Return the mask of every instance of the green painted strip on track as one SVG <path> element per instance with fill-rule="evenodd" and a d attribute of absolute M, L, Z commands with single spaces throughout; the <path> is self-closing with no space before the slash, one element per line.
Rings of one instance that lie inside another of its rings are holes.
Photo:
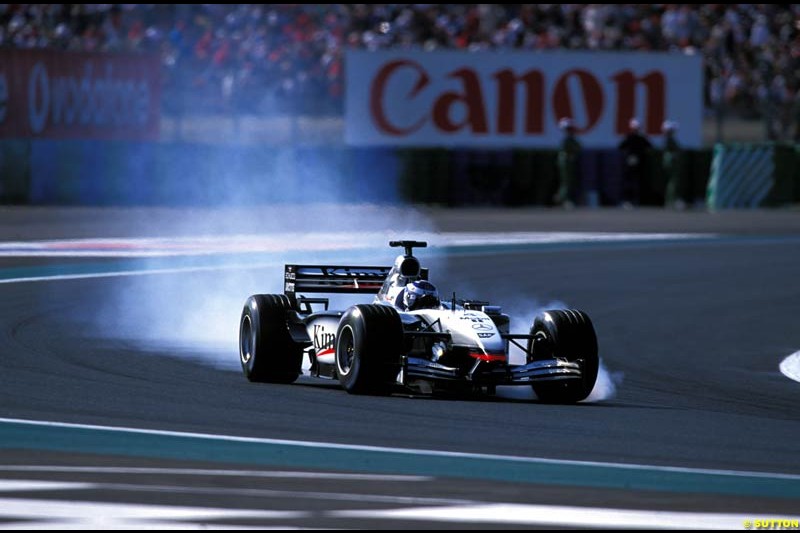
<path fill-rule="evenodd" d="M 197 460 L 255 465 L 360 472 L 406 474 L 479 479 L 538 484 L 687 493 L 706 493 L 800 499 L 800 476 L 777 474 L 570 461 L 535 458 L 383 448 L 376 447 L 233 437 L 124 428 L 116 428 L 0 419 L 0 448 L 46 450 L 184 460 Z"/>

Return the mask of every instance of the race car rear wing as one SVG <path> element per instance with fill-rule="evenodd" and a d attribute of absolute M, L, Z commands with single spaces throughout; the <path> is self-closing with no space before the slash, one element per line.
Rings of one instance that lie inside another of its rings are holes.
<path fill-rule="evenodd" d="M 380 290 L 392 267 L 372 266 L 339 266 L 317 265 L 285 265 L 284 286 L 284 292 L 291 300 L 295 301 L 295 294 L 300 292 L 315 293 L 348 293 L 375 294 Z"/>

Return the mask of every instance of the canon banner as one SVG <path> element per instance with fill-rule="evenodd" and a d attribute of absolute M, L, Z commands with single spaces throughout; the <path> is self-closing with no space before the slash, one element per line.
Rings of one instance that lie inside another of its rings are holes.
<path fill-rule="evenodd" d="M 157 56 L 81 53 L 35 50 L 0 50 L 0 138 L 64 138 L 141 140 L 158 138 L 159 130 L 160 94 L 160 66 Z"/>
<path fill-rule="evenodd" d="M 584 52 L 411 52 L 391 51 L 379 52 L 349 51 L 346 58 L 346 142 L 352 145 L 455 146 L 474 147 L 556 147 L 564 135 L 557 126 L 561 118 L 572 118 L 584 147 L 608 148 L 617 145 L 627 131 L 630 118 L 637 118 L 646 134 L 653 137 L 661 136 L 664 120 L 675 120 L 679 126 L 677 139 L 685 147 L 700 147 L 702 139 L 702 59 L 698 56 L 658 53 Z"/>

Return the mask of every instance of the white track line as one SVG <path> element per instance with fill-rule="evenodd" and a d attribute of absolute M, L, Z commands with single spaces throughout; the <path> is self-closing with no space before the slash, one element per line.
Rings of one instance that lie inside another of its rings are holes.
<path fill-rule="evenodd" d="M 82 482 L 55 482 L 35 480 L 0 480 L 0 493 L 7 492 L 95 490 L 105 494 L 115 491 L 146 493 L 189 494 L 211 496 L 266 498 L 286 500 L 312 500 L 363 503 L 377 503 L 397 505 L 448 505 L 473 505 L 481 503 L 473 500 L 454 498 L 440 498 L 377 494 L 334 491 L 327 492 L 278 489 L 269 489 L 215 486 L 210 487 L 200 486 L 163 485 L 128 483 Z"/>
<path fill-rule="evenodd" d="M 344 252 L 373 243 L 376 247 L 383 246 L 391 236 L 385 233 L 358 232 L 354 233 L 293 233 L 277 235 L 235 235 L 162 238 L 95 238 L 0 242 L 0 257 L 109 257 L 132 258 L 191 256 L 237 253 L 283 253 L 287 251 L 302 252 Z M 669 240 L 687 240 L 715 237 L 716 234 L 600 232 L 451 232 L 447 233 L 424 233 L 418 235 L 418 240 L 428 241 L 432 247 L 453 246 L 474 246 L 520 244 L 547 244 L 599 242 L 608 243 Z"/>
<path fill-rule="evenodd" d="M 788 356 L 780 363 L 779 368 L 782 373 L 787 377 L 795 381 L 800 382 L 800 350 Z"/>
<path fill-rule="evenodd" d="M 251 253 L 324 252 L 346 252 L 362 248 L 371 240 L 385 242 L 386 235 L 370 233 L 352 234 L 323 234 L 313 234 L 313 240 L 306 235 L 274 237 L 269 235 L 180 237 L 169 239 L 84 239 L 41 241 L 0 242 L 0 257 L 55 257 L 74 258 L 105 257 L 132 258 L 198 256 Z M 511 232 L 507 233 L 458 233 L 424 234 L 420 238 L 433 242 L 432 249 L 447 246 L 472 246 L 530 244 L 558 244 L 600 242 L 609 243 L 672 240 L 689 240 L 715 236 L 708 234 L 553 232 Z M 225 270 L 236 270 L 278 266 L 283 264 L 279 261 L 261 261 L 244 264 L 238 263 L 166 268 L 160 268 L 18 277 L 0 280 L 0 284 L 70 280 Z"/>
<path fill-rule="evenodd" d="M 188 272 L 216 271 L 225 270 L 243 270 L 274 267 L 280 263 L 274 262 L 238 264 L 225 264 L 205 266 L 193 266 L 170 268 L 115 271 L 78 274 L 52 275 L 0 279 L 0 284 L 21 283 L 27 282 L 71 280 L 131 276 L 139 276 L 155 274 L 172 274 Z"/>
<path fill-rule="evenodd" d="M 63 490 L 79 490 L 92 488 L 96 485 L 92 483 L 74 482 L 61 482 L 33 480 L 0 480 L 0 492 L 17 492 L 40 491 Z"/>
<path fill-rule="evenodd" d="M 541 505 L 513 504 L 489 504 L 480 506 L 425 507 L 388 510 L 338 511 L 330 514 L 345 518 L 365 518 L 444 521 L 444 522 L 516 524 L 586 528 L 625 528 L 648 529 L 663 528 L 686 529 L 716 529 L 737 530 L 745 527 L 745 522 L 769 517 L 795 524 L 800 517 L 782 515 L 778 516 L 761 513 L 744 514 L 732 513 L 707 513 L 660 511 Z"/>
<path fill-rule="evenodd" d="M 250 510 L 135 504 L 109 503 L 0 498 L 0 517 L 19 519 L 38 520 L 34 524 L 43 529 L 59 529 L 65 525 L 70 526 L 81 525 L 93 529 L 109 529 L 124 528 L 129 529 L 137 525 L 145 529 L 186 527 L 183 523 L 172 521 L 188 521 L 276 519 L 293 519 L 307 517 L 310 513 L 294 511 Z M 6 524 L 14 530 L 26 524 L 17 522 Z"/>
<path fill-rule="evenodd" d="M 94 473 L 179 475 L 198 476 L 216 476 L 266 478 L 295 479 L 324 479 L 364 481 L 405 481 L 414 482 L 429 481 L 435 478 L 428 476 L 402 475 L 363 474 L 324 472 L 280 471 L 246 470 L 194 469 L 172 468 L 130 467 L 86 467 L 39 465 L 0 465 L 0 472 L 25 472 Z"/>

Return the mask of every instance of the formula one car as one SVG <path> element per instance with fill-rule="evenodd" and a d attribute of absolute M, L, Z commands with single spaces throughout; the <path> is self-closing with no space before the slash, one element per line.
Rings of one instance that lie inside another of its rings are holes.
<path fill-rule="evenodd" d="M 494 394 L 498 385 L 531 385 L 540 402 L 573 403 L 587 398 L 595 384 L 599 364 L 596 334 L 588 316 L 583 311 L 566 309 L 544 311 L 536 316 L 527 334 L 510 334 L 510 317 L 488 302 L 473 300 L 441 300 L 435 287 L 428 281 L 428 270 L 421 267 L 412 249 L 428 246 L 424 241 L 392 241 L 389 246 L 405 248 L 392 267 L 308 265 L 285 265 L 283 294 L 254 294 L 247 299 L 241 316 L 239 334 L 240 360 L 244 374 L 252 382 L 292 383 L 301 375 L 303 356 L 309 357 L 311 376 L 338 380 L 347 392 L 358 394 L 388 394 L 397 389 L 429 393 L 441 390 L 476 391 Z M 330 310 L 328 298 L 309 298 L 300 293 L 340 293 L 375 294 L 374 303 L 353 305 L 344 310 Z M 525 352 L 526 364 L 509 365 L 509 347 L 511 342 Z"/>

